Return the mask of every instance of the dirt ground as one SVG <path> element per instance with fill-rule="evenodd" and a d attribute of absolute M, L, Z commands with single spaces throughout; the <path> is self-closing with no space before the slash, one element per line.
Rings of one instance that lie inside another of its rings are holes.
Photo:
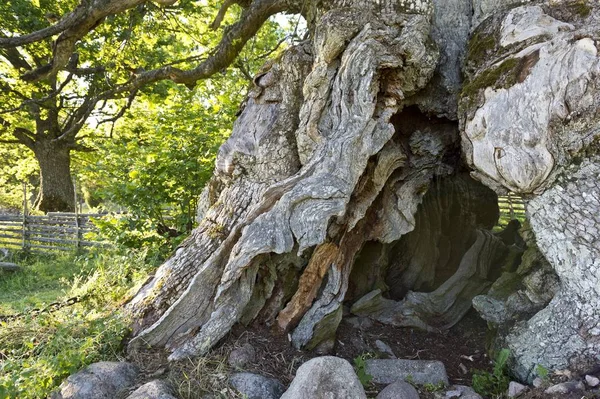
<path fill-rule="evenodd" d="M 228 388 L 227 379 L 232 370 L 227 363 L 227 356 L 233 349 L 249 343 L 256 349 L 256 361 L 244 370 L 275 378 L 287 385 L 291 382 L 299 366 L 307 360 L 324 354 L 316 351 L 309 352 L 296 350 L 291 345 L 287 336 L 274 334 L 268 327 L 255 325 L 247 328 L 238 326 L 225 338 L 221 344 L 206 357 L 175 363 L 167 363 L 165 353 L 143 353 L 136 355 L 131 359 L 142 367 L 142 379 L 167 378 L 173 382 L 183 399 L 201 398 L 210 393 L 216 398 L 236 398 L 235 394 Z M 368 357 L 386 357 L 377 350 L 375 341 L 380 340 L 387 344 L 398 358 L 406 359 L 439 360 L 445 364 L 451 384 L 470 385 L 472 373 L 475 369 L 491 370 L 492 365 L 486 353 L 485 347 L 487 326 L 474 312 L 470 312 L 462 321 L 448 331 L 437 333 L 429 333 L 415 329 L 394 327 L 362 319 L 357 323 L 357 318 L 348 317 L 342 320 L 334 348 L 329 354 L 344 358 L 354 365 L 354 358 L 362 355 Z M 373 386 L 367 390 L 368 397 L 374 397 L 383 387 Z M 430 396 L 424 391 L 424 397 Z"/>

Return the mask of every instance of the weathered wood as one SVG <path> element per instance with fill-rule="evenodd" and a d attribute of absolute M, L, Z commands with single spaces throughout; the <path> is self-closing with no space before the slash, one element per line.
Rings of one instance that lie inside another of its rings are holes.
<path fill-rule="evenodd" d="M 21 267 L 16 264 L 8 262 L 0 262 L 0 270 L 9 271 L 18 271 L 20 268 Z"/>

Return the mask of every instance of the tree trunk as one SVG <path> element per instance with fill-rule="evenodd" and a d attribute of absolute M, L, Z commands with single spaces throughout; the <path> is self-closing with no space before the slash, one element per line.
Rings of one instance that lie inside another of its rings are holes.
<path fill-rule="evenodd" d="M 40 184 L 39 193 L 35 203 L 35 207 L 40 210 L 46 212 L 72 212 L 75 210 L 74 189 L 70 167 L 70 150 L 62 142 L 44 141 L 39 141 L 35 143 L 33 150 L 40 169 Z"/>
<path fill-rule="evenodd" d="M 289 333 L 294 346 L 305 349 L 331 343 L 346 304 L 354 311 L 398 326 L 416 326 L 430 330 L 450 328 L 466 313 L 474 297 L 485 293 L 521 256 L 504 237 L 489 233 L 497 215 L 496 196 L 483 186 L 462 175 L 461 149 L 476 178 L 502 193 L 506 188 L 535 197 L 529 209 L 540 249 L 565 281 L 562 288 L 578 306 L 571 317 L 584 322 L 583 314 L 597 315 L 596 289 L 583 284 L 582 275 L 592 265 L 595 242 L 579 237 L 597 237 L 597 221 L 572 230 L 572 244 L 554 245 L 567 227 L 547 213 L 530 211 L 560 204 L 558 220 L 569 203 L 577 205 L 583 214 L 597 214 L 597 202 L 587 207 L 581 201 L 586 186 L 598 200 L 597 186 L 575 171 L 569 197 L 558 198 L 557 178 L 572 162 L 574 154 L 587 157 L 597 131 L 590 128 L 597 117 L 599 97 L 596 54 L 585 32 L 541 16 L 542 8 L 533 7 L 525 25 L 516 17 L 504 23 L 500 14 L 485 21 L 466 47 L 471 9 L 462 1 L 345 0 L 318 3 L 309 9 L 310 41 L 292 48 L 255 78 L 255 86 L 229 140 L 221 147 L 214 176 L 202 196 L 200 225 L 128 305 L 135 321 L 131 351 L 147 346 L 167 347 L 173 360 L 206 353 L 237 323 L 264 323 L 275 326 L 276 333 Z M 591 323 L 584 338 L 563 355 L 545 350 L 543 341 L 519 345 L 519 329 L 511 340 L 520 370 L 534 360 L 553 367 L 566 362 L 573 353 L 597 353 Z M 559 338 L 574 337 L 574 329 L 553 312 L 565 309 L 567 296 L 559 294 L 547 310 Z M 537 21 L 541 23 L 539 41 L 553 34 L 561 39 L 526 50 L 533 40 L 513 45 Z M 578 140 L 569 141 L 559 131 L 566 117 L 564 109 L 571 110 L 569 122 Z M 468 52 L 468 82 L 461 87 L 459 66 Z M 440 98 L 462 92 L 458 123 L 455 99 Z M 478 7 L 478 21 L 490 4 L 482 0 Z M 434 8 L 457 18 L 433 17 Z M 575 287 L 589 291 L 589 295 L 574 296 Z M 597 161 L 581 168 L 594 173 Z M 598 277 L 591 267 L 592 284 L 598 285 Z M 549 63 L 564 73 L 553 76 Z M 544 324 L 533 317 L 533 331 Z M 576 267 L 567 275 L 566 259 Z M 585 25 L 581 15 L 572 19 L 581 26 Z M 590 110 L 584 114 L 573 113 L 575 109 Z"/>
<path fill-rule="evenodd" d="M 525 313 L 550 299 L 543 292 L 557 293 L 548 306 L 530 318 L 513 325 L 504 341 L 514 356 L 514 373 L 523 380 L 535 378 L 537 364 L 549 369 L 569 368 L 577 372 L 588 372 L 600 360 L 600 262 L 600 187 L 598 181 L 600 169 L 599 125 L 600 121 L 600 61 L 597 38 L 600 34 L 600 27 L 592 21 L 600 15 L 598 4 L 565 1 L 517 8 L 498 14 L 482 23 L 471 39 L 467 69 L 470 80 L 464 85 L 462 102 L 463 148 L 467 160 L 480 180 L 500 191 L 508 189 L 528 197 L 527 212 L 539 249 L 558 275 L 558 283 L 541 268 L 531 273 L 519 268 L 525 274 L 524 287 L 508 297 L 505 302 L 478 298 L 475 305 L 488 317 L 492 317 L 491 307 L 497 308 L 495 323 L 502 325 L 519 309 Z"/>

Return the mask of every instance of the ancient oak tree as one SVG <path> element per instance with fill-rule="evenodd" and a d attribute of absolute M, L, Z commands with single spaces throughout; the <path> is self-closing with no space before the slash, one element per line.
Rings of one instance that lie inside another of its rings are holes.
<path fill-rule="evenodd" d="M 219 152 L 214 176 L 202 194 L 199 226 L 127 306 L 134 318 L 134 337 L 128 348 L 167 347 L 171 360 L 205 354 L 237 323 L 264 323 L 273 327 L 273 334 L 287 334 L 298 349 L 333 346 L 336 330 L 345 309 L 389 324 L 436 330 L 452 327 L 474 303 L 477 310 L 498 329 L 500 341 L 512 350 L 514 371 L 524 380 L 532 377 L 537 363 L 549 368 L 573 367 L 582 370 L 599 359 L 600 312 L 599 159 L 600 60 L 598 52 L 600 10 L 594 2 L 560 0 L 519 5 L 509 0 L 333 0 L 327 1 L 257 0 L 226 2 L 214 25 L 234 2 L 245 8 L 237 22 L 225 29 L 223 39 L 210 58 L 190 69 L 161 68 L 144 72 L 114 90 L 125 93 L 164 78 L 189 85 L 229 65 L 241 47 L 270 15 L 279 12 L 303 13 L 310 30 L 306 41 L 290 48 L 259 73 L 231 135 Z M 515 223 L 499 235 L 490 232 L 498 217 L 496 194 L 511 190 L 525 197 L 531 227 L 518 233 Z M 27 75 L 37 79 L 67 65 L 61 53 L 68 43 L 55 46 L 52 63 Z M 90 14 L 75 10 L 72 20 L 86 21 Z M 73 27 L 73 38 L 84 32 Z"/>

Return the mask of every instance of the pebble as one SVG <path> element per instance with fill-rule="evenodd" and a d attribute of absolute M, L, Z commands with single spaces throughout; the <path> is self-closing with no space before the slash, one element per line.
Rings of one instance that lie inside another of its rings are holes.
<path fill-rule="evenodd" d="M 586 375 L 585 378 L 587 385 L 591 387 L 595 387 L 599 385 L 600 383 L 600 379 L 599 379 L 596 377 L 590 375 Z"/>
<path fill-rule="evenodd" d="M 511 381 L 509 385 L 507 396 L 510 398 L 515 398 L 519 396 L 525 391 L 527 387 L 524 385 L 514 381 Z"/>

